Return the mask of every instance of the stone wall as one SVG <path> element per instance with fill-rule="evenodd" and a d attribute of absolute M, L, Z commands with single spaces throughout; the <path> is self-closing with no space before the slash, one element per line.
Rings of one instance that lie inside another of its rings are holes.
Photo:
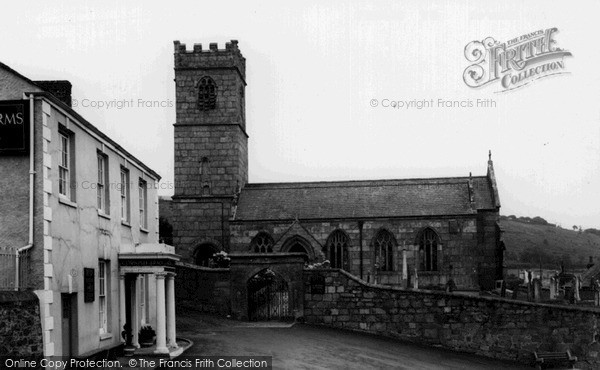
<path fill-rule="evenodd" d="M 177 268 L 175 282 L 175 287 L 176 303 L 180 308 L 191 309 L 202 312 L 216 313 L 224 315 L 228 315 L 231 311 L 230 292 L 230 276 L 229 269 L 225 268 L 214 269 L 201 267 L 185 263 L 178 263 Z"/>
<path fill-rule="evenodd" d="M 27 357 L 42 357 L 43 353 L 43 340 L 38 297 L 30 291 L 16 292 L 0 291 L 0 353 L 4 356 Z"/>
<path fill-rule="evenodd" d="M 323 253 L 330 233 L 338 229 L 344 231 L 350 239 L 348 264 L 344 269 L 366 281 L 394 285 L 401 285 L 402 265 L 402 250 L 406 248 L 409 280 L 413 277 L 418 250 L 418 236 L 420 231 L 427 227 L 433 228 L 441 239 L 441 249 L 438 245 L 438 271 L 418 271 L 419 286 L 423 288 L 443 288 L 450 277 L 459 289 L 469 290 L 492 289 L 497 276 L 495 270 L 498 259 L 497 240 L 500 236 L 495 227 L 499 212 L 485 212 L 473 216 L 401 219 L 370 219 L 362 221 L 339 221 L 335 220 L 321 221 L 302 221 L 294 223 L 290 221 L 276 221 L 254 222 L 230 221 L 230 252 L 247 252 L 252 239 L 260 230 L 269 233 L 275 241 L 274 252 L 280 252 L 288 239 L 299 236 L 308 242 L 317 262 L 330 258 Z M 397 245 L 394 251 L 392 271 L 376 272 L 374 238 L 380 229 L 386 229 L 394 235 Z"/>
<path fill-rule="evenodd" d="M 304 270 L 305 290 L 305 319 L 307 323 L 319 324 L 346 329 L 364 331 L 429 345 L 440 345 L 449 349 L 502 359 L 513 360 L 529 364 L 533 359 L 533 352 L 537 350 L 552 351 L 564 351 L 568 349 L 579 358 L 578 367 L 583 368 L 600 368 L 598 335 L 599 329 L 600 310 L 588 308 L 570 307 L 514 301 L 499 298 L 472 296 L 461 294 L 376 286 L 362 281 L 342 270 L 323 269 L 319 270 Z M 325 294 L 311 292 L 323 287 L 311 288 L 311 281 L 325 281 Z"/>

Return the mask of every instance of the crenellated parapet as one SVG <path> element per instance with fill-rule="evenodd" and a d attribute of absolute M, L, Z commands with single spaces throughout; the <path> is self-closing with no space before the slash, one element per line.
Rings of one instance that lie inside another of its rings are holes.
<path fill-rule="evenodd" d="M 188 50 L 185 43 L 180 43 L 178 40 L 174 41 L 175 69 L 207 69 L 228 67 L 237 69 L 243 79 L 245 80 L 245 59 L 239 49 L 237 40 L 232 40 L 225 44 L 225 49 L 219 49 L 217 43 L 210 43 L 208 49 L 203 49 L 203 44 L 194 44 L 192 49 Z"/>

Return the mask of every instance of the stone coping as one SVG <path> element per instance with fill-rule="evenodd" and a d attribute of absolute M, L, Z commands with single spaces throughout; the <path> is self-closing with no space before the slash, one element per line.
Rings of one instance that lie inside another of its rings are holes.
<path fill-rule="evenodd" d="M 338 272 L 350 279 L 365 287 L 380 290 L 427 295 L 431 295 L 439 297 L 456 298 L 460 298 L 486 302 L 495 302 L 539 308 L 545 308 L 558 309 L 572 311 L 587 312 L 596 314 L 600 314 L 600 309 L 588 307 L 568 306 L 553 304 L 521 301 L 498 297 L 480 296 L 474 296 L 469 294 L 454 292 L 451 293 L 443 291 L 395 287 L 378 285 L 366 282 L 344 270 L 331 268 L 328 269 L 322 268 L 316 269 L 305 269 L 304 272 Z"/>
<path fill-rule="evenodd" d="M 200 266 L 190 263 L 178 261 L 176 264 L 177 267 L 183 267 L 209 272 L 228 272 L 231 270 L 228 268 L 212 268 L 208 267 Z"/>
<path fill-rule="evenodd" d="M 28 302 L 33 301 L 37 302 L 38 298 L 32 291 L 28 290 L 22 291 L 0 291 L 0 304 L 8 303 L 21 302 Z"/>

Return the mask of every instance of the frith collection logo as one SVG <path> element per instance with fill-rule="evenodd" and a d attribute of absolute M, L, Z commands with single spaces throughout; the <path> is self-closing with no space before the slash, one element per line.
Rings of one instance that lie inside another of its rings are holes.
<path fill-rule="evenodd" d="M 557 27 L 544 30 L 538 30 L 512 39 L 502 44 L 490 36 L 481 41 L 473 41 L 466 45 L 464 52 L 467 60 L 473 64 L 467 67 L 463 74 L 464 81 L 469 87 L 476 88 L 499 82 L 501 87 L 500 91 L 507 91 L 524 86 L 538 79 L 554 75 L 566 73 L 565 68 L 564 57 L 573 56 L 570 52 L 557 47 L 554 37 L 558 31 Z"/>

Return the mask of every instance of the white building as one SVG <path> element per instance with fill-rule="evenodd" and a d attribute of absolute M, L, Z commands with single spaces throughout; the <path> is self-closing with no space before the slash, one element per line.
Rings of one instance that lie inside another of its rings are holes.
<path fill-rule="evenodd" d="M 33 289 L 39 298 L 43 333 L 44 355 L 85 357 L 120 345 L 124 341 L 122 333 L 126 323 L 132 323 L 130 343 L 138 347 L 138 333 L 141 326 L 150 325 L 156 332 L 156 352 L 167 353 L 175 348 L 174 264 L 178 260 L 173 247 L 158 243 L 158 200 L 157 191 L 159 175 L 87 121 L 70 107 L 70 84 L 66 81 L 32 81 L 0 62 L 0 245 L 9 247 L 15 257 L 0 259 L 0 272 L 4 282 L 3 289 Z"/>

